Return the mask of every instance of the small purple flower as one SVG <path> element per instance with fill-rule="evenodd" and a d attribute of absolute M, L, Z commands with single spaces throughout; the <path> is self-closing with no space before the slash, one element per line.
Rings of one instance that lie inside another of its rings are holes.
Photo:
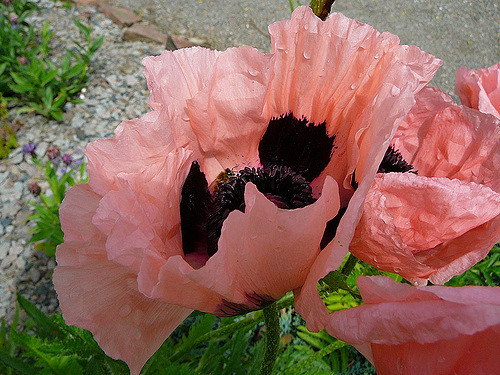
<path fill-rule="evenodd" d="M 54 162 L 55 159 L 60 156 L 60 150 L 58 147 L 54 146 L 49 146 L 47 149 L 46 154 L 49 159 L 50 160 Z"/>
<path fill-rule="evenodd" d="M 83 159 L 76 159 L 73 164 L 75 166 L 79 166 L 83 164 Z"/>
<path fill-rule="evenodd" d="M 73 157 L 69 154 L 65 154 L 62 156 L 62 160 L 65 165 L 69 166 L 73 161 Z"/>
<path fill-rule="evenodd" d="M 41 187 L 39 185 L 36 181 L 34 181 L 30 183 L 28 188 L 32 195 L 36 196 L 40 195 L 41 191 Z"/>
<path fill-rule="evenodd" d="M 58 156 L 52 160 L 51 161 L 54 167 L 57 169 L 61 162 L 61 158 L 62 157 Z"/>
<path fill-rule="evenodd" d="M 10 17 L 10 21 L 12 24 L 16 24 L 18 20 L 18 17 L 14 15 Z"/>
<path fill-rule="evenodd" d="M 3 0 L 3 4 L 7 6 L 11 5 L 10 4 L 10 0 Z"/>
<path fill-rule="evenodd" d="M 59 171 L 63 176 L 67 171 L 68 170 L 64 167 L 62 167 Z"/>
<path fill-rule="evenodd" d="M 32 157 L 36 157 L 36 152 L 37 144 L 30 141 L 30 142 L 24 145 L 22 151 L 23 154 L 28 155 L 28 154 L 32 156 Z"/>
<path fill-rule="evenodd" d="M 28 60 L 25 56 L 20 56 L 18 60 L 21 65 L 23 65 L 27 64 Z"/>

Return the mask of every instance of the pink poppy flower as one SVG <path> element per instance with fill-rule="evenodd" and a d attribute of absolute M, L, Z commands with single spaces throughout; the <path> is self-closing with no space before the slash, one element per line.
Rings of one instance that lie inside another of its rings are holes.
<path fill-rule="evenodd" d="M 366 199 L 363 214 L 350 247 L 351 252 L 357 257 L 383 270 L 396 273 L 419 284 L 426 284 L 428 279 L 435 284 L 443 284 L 455 275 L 460 274 L 485 257 L 494 244 L 500 240 L 500 120 L 472 109 L 456 105 L 451 98 L 439 90 L 429 86 L 417 94 L 415 105 L 398 129 L 380 169 L 384 172 L 413 170 L 417 173 L 378 173 Z"/>
<path fill-rule="evenodd" d="M 455 91 L 459 96 L 462 104 L 468 107 L 476 109 L 484 113 L 488 113 L 500 118 L 500 62 L 488 68 L 475 70 L 468 69 L 465 67 L 459 67 L 457 71 L 455 86 Z"/>
<path fill-rule="evenodd" d="M 417 287 L 395 282 L 388 277 L 358 277 L 358 285 L 364 302 L 361 306 L 333 313 L 326 329 L 332 335 L 354 346 L 373 363 L 379 375 L 399 374 L 412 375 L 443 375 L 496 374 L 500 366 L 497 346 L 500 338 L 500 289 L 496 287 L 483 287 L 471 286 L 458 288 L 437 286 Z"/>
<path fill-rule="evenodd" d="M 87 147 L 89 182 L 70 189 L 61 207 L 61 221 L 66 241 L 58 247 L 54 282 L 66 322 L 88 329 L 109 356 L 125 360 L 135 375 L 170 333 L 195 309 L 225 317 L 260 308 L 293 290 L 298 291 L 308 279 L 310 290 L 314 284 L 314 297 L 301 291 L 296 299 L 322 304 L 316 289 L 317 280 L 340 265 L 360 216 L 363 200 L 394 130 L 413 104 L 414 94 L 430 80 L 441 62 L 415 47 L 399 45 L 399 39 L 336 13 L 323 23 L 306 7 L 299 7 L 290 19 L 270 25 L 274 53 L 265 55 L 249 47 L 234 48 L 221 52 L 194 47 L 144 59 L 152 112 L 139 119 L 121 123 L 112 139 L 98 140 Z"/>

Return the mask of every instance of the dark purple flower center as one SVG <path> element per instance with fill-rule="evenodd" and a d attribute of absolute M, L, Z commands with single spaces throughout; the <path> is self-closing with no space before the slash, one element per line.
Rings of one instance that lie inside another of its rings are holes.
<path fill-rule="evenodd" d="M 261 163 L 265 167 L 276 165 L 290 167 L 292 170 L 301 175 L 309 182 L 320 175 L 329 162 L 332 154 L 335 136 L 328 136 L 325 122 L 317 125 L 310 123 L 305 118 L 299 119 L 295 118 L 292 113 L 271 120 L 265 133 L 259 144 L 259 155 Z"/>
<path fill-rule="evenodd" d="M 244 195 L 245 187 L 248 182 L 254 183 L 259 191 L 278 207 L 284 209 L 291 209 L 304 207 L 315 202 L 310 182 L 320 174 L 329 162 L 333 149 L 334 136 L 327 135 L 325 123 L 317 125 L 310 123 L 305 119 L 297 119 L 291 113 L 271 120 L 267 130 L 259 144 L 259 155 L 262 167 L 256 168 L 245 168 L 237 172 L 229 170 L 222 172 L 210 188 L 197 162 L 193 163 L 182 190 L 180 207 L 183 248 L 185 254 L 196 252 L 211 256 L 216 252 L 223 222 L 233 210 L 239 210 L 243 212 L 245 208 Z"/>
<path fill-rule="evenodd" d="M 406 162 L 400 152 L 390 145 L 387 150 L 380 164 L 378 169 L 378 173 L 388 173 L 393 172 L 404 173 L 409 172 L 416 173 L 416 171 L 411 171 L 415 168 L 412 165 Z"/>

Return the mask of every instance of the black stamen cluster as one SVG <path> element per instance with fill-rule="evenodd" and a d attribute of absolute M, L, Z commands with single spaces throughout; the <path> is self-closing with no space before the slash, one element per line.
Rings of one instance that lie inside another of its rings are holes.
<path fill-rule="evenodd" d="M 381 163 L 379 166 L 378 173 L 385 173 L 396 172 L 403 173 L 412 171 L 414 168 L 413 166 L 405 161 L 399 150 L 395 150 L 391 144 L 387 150 Z"/>
<path fill-rule="evenodd" d="M 209 215 L 207 221 L 208 253 L 211 257 L 217 250 L 217 244 L 220 236 L 223 223 L 231 211 L 236 210 L 244 211 L 245 207 L 244 197 L 245 185 L 249 182 L 254 183 L 259 191 L 261 192 L 278 207 L 288 209 L 301 208 L 313 203 L 315 200 L 312 195 L 312 190 L 309 184 L 304 177 L 294 172 L 291 168 L 282 166 L 273 166 L 262 168 L 245 168 L 238 173 L 232 176 L 226 181 L 219 182 L 214 192 L 212 210 Z"/>
<path fill-rule="evenodd" d="M 291 112 L 278 118 L 274 118 L 270 121 L 267 129 L 259 144 L 259 155 L 261 163 L 265 167 L 271 167 L 274 165 L 280 165 L 289 167 L 310 182 L 319 175 L 329 163 L 334 147 L 334 142 L 335 136 L 329 136 L 326 129 L 326 122 L 319 124 L 310 123 L 306 118 L 297 119 Z"/>
<path fill-rule="evenodd" d="M 180 211 L 181 223 L 182 243 L 184 254 L 187 254 L 199 251 L 205 251 L 207 240 L 206 221 L 212 208 L 212 197 L 209 190 L 207 181 L 205 176 L 197 162 L 193 162 L 182 189 L 181 194 Z"/>

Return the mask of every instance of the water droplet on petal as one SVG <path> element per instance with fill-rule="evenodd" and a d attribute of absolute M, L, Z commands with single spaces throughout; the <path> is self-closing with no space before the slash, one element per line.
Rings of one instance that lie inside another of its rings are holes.
<path fill-rule="evenodd" d="M 308 30 L 309 29 L 309 25 L 307 24 L 305 24 L 303 28 L 305 29 L 303 30 Z"/>
<path fill-rule="evenodd" d="M 256 234 L 252 234 L 250 237 L 250 239 L 255 240 L 258 236 Z"/>
<path fill-rule="evenodd" d="M 311 52 L 309 51 L 305 51 L 304 50 L 303 55 L 305 59 L 310 59 L 311 57 Z"/>
<path fill-rule="evenodd" d="M 188 122 L 190 120 L 189 117 L 186 112 L 183 112 L 181 116 L 181 119 L 184 121 Z"/>
<path fill-rule="evenodd" d="M 394 96 L 395 96 L 399 95 L 400 91 L 400 90 L 397 86 L 393 86 L 391 90 L 391 94 Z"/>
<path fill-rule="evenodd" d="M 173 207 L 173 203 L 172 200 L 169 200 L 169 208 L 172 208 Z"/>
<path fill-rule="evenodd" d="M 142 334 L 142 333 L 139 329 L 135 329 L 133 333 L 133 337 L 137 340 L 139 340 L 141 338 Z"/>
<path fill-rule="evenodd" d="M 248 73 L 252 76 L 254 77 L 258 75 L 259 71 L 256 69 L 252 67 L 251 67 L 249 68 L 248 69 Z"/>
<path fill-rule="evenodd" d="M 399 267 L 395 267 L 394 270 L 396 273 L 399 273 L 403 270 Z"/>
<path fill-rule="evenodd" d="M 357 85 L 353 83 L 353 84 L 349 87 L 353 90 L 357 88 Z"/>
<path fill-rule="evenodd" d="M 282 226 L 280 225 L 278 225 L 277 230 L 278 228 L 278 231 L 282 232 L 286 229 Z"/>
<path fill-rule="evenodd" d="M 379 262 L 379 259 L 376 257 L 374 257 L 373 260 L 376 264 L 377 263 Z"/>
<path fill-rule="evenodd" d="M 130 306 L 131 305 L 125 305 L 121 307 L 119 311 L 119 315 L 122 317 L 126 317 L 127 316 L 131 313 L 132 309 Z"/>
<path fill-rule="evenodd" d="M 377 54 L 375 55 L 374 56 L 375 59 L 379 59 L 381 57 Z"/>

